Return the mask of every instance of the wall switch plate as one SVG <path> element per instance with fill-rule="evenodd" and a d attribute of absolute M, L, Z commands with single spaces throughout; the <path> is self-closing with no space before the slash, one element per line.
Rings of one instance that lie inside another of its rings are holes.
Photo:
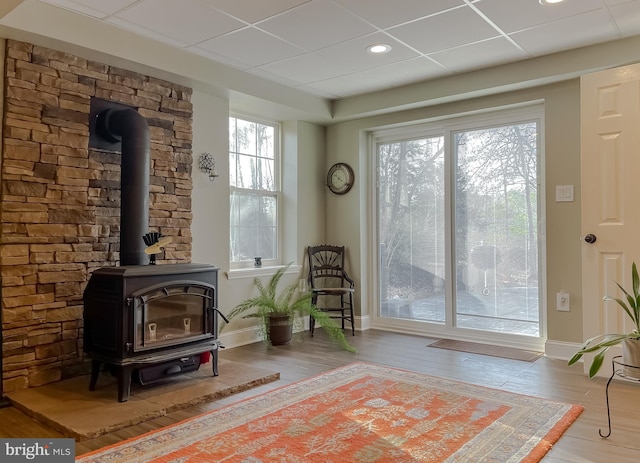
<path fill-rule="evenodd" d="M 556 185 L 556 202 L 570 202 L 574 201 L 574 185 Z"/>
<path fill-rule="evenodd" d="M 557 310 L 560 311 L 567 311 L 567 313 L 570 309 L 570 294 L 566 292 L 562 291 L 558 293 L 557 294 Z"/>

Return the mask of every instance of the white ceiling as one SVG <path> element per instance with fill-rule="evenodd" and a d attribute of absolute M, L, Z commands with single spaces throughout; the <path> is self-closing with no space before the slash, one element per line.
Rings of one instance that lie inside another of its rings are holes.
<path fill-rule="evenodd" d="M 552 5 L 541 5 L 538 0 L 108 0 L 40 0 L 46 3 L 79 13 L 247 72 L 317 96 L 337 99 L 493 66 L 640 34 L 640 0 L 568 0 Z M 372 55 L 366 51 L 368 45 L 383 42 L 393 47 L 388 54 Z"/>

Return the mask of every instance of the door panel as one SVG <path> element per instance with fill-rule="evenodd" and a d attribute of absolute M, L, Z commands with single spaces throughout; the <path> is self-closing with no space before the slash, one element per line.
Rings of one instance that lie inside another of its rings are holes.
<path fill-rule="evenodd" d="M 629 288 L 632 261 L 640 262 L 640 248 L 637 244 L 640 225 L 638 210 L 640 195 L 638 184 L 640 165 L 640 64 L 584 75 L 581 80 L 581 121 L 582 169 L 581 176 L 582 194 L 582 236 L 596 234 L 596 241 L 590 244 L 583 240 L 582 264 L 583 310 L 583 334 L 585 339 L 604 333 L 631 332 L 622 312 L 614 301 L 603 301 L 604 295 L 621 296 L 615 282 Z M 610 362 L 606 361 L 599 375 L 606 376 L 611 374 Z M 590 362 L 588 358 L 584 365 L 587 372 Z M 613 349 L 611 356 L 620 354 L 618 350 Z"/>
<path fill-rule="evenodd" d="M 455 243 L 457 283 L 455 320 L 458 327 L 533 336 L 540 336 L 537 216 L 537 189 L 538 143 L 539 121 L 529 121 L 479 129 L 461 131 L 454 134 L 453 149 L 456 161 L 455 174 Z"/>
<path fill-rule="evenodd" d="M 381 316 L 442 324 L 445 319 L 445 209 L 444 140 L 442 136 L 379 144 L 378 146 L 379 186 L 378 204 L 380 268 L 380 298 Z"/>

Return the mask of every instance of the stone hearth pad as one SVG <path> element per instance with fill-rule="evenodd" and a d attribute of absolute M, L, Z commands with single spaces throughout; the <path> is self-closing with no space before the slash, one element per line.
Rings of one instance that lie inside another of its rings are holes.
<path fill-rule="evenodd" d="M 15 407 L 68 436 L 80 441 L 98 436 L 163 416 L 174 411 L 201 403 L 208 402 L 279 379 L 279 373 L 226 360 L 219 359 L 219 376 L 213 378 L 211 363 L 203 364 L 197 372 L 176 376 L 148 386 L 132 384 L 129 401 L 121 403 L 117 401 L 117 379 L 104 373 L 99 378 L 95 391 L 89 391 L 89 376 L 81 376 L 35 388 L 27 389 L 7 394 L 7 397 Z"/>

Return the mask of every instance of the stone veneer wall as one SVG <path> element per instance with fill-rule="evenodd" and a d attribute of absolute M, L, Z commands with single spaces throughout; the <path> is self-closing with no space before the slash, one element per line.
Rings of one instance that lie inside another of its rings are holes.
<path fill-rule="evenodd" d="M 4 393 L 57 381 L 86 372 L 87 363 L 82 351 L 82 294 L 92 269 L 118 264 L 120 208 L 120 154 L 88 149 L 90 98 L 95 97 L 136 107 L 149 123 L 151 144 L 150 199 L 150 229 L 174 238 L 159 263 L 191 262 L 192 118 L 191 89 L 175 84 L 27 43 L 8 40 L 6 44 L 4 113 L 0 212 L 2 216 L 0 251 L 2 262 L 2 321 L 3 389 Z"/>

